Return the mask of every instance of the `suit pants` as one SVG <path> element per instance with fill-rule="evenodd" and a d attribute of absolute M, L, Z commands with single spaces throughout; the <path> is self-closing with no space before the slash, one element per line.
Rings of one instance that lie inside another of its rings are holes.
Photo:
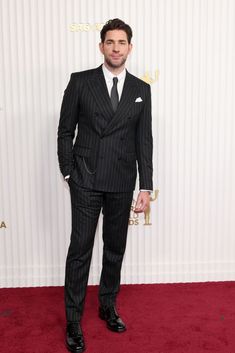
<path fill-rule="evenodd" d="M 80 187 L 71 179 L 69 182 L 71 199 L 72 215 L 72 229 L 70 243 L 66 260 L 65 281 L 65 300 L 66 316 L 67 322 L 75 322 L 80 321 L 83 311 L 93 246 L 96 229 L 101 209 L 103 214 L 103 254 L 102 269 L 99 287 L 99 301 L 101 306 L 106 307 L 115 304 L 116 298 L 120 285 L 120 277 L 122 262 L 125 251 L 130 210 L 133 196 L 133 191 L 127 192 L 105 192 L 92 190 Z"/>

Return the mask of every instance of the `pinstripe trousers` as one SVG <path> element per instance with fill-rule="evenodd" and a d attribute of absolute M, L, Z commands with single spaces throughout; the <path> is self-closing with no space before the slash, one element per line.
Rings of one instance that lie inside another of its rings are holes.
<path fill-rule="evenodd" d="M 123 257 L 125 252 L 128 226 L 129 215 L 133 196 L 133 191 L 129 192 L 105 192 L 92 190 L 78 186 L 70 177 L 69 183 L 71 199 L 72 215 L 72 229 L 70 243 L 66 260 L 65 279 L 65 305 L 67 322 L 75 322 L 80 321 L 83 311 L 87 285 L 93 246 L 96 229 L 101 209 L 103 214 L 103 254 L 102 269 L 99 287 L 99 301 L 101 306 L 106 307 L 115 304 L 120 285 L 120 275 Z"/>

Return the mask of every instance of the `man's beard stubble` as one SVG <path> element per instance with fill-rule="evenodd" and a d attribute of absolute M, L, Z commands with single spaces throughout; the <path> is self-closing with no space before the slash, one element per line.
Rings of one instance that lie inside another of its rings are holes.
<path fill-rule="evenodd" d="M 117 63 L 118 64 L 113 63 L 107 58 L 105 58 L 105 60 L 108 66 L 112 68 L 118 68 L 124 65 L 126 61 L 127 58 L 123 58 L 121 62 L 119 64 Z"/>

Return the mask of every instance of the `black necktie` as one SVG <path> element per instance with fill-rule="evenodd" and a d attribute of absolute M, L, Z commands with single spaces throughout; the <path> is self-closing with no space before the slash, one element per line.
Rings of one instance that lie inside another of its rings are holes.
<path fill-rule="evenodd" d="M 117 88 L 118 79 L 119 78 L 115 77 L 113 79 L 113 85 L 111 91 L 111 101 L 113 108 L 114 112 L 116 112 L 119 100 L 119 98 Z"/>

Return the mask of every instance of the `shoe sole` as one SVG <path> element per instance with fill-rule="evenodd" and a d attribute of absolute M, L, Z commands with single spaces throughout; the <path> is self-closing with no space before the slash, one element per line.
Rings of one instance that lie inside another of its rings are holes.
<path fill-rule="evenodd" d="M 116 330 L 109 326 L 107 322 L 106 323 L 106 325 L 109 330 L 113 332 L 120 333 L 125 332 L 126 330 L 126 328 Z M 103 315 L 99 313 L 99 318 L 104 321 L 106 321 L 106 320 L 104 316 Z"/>

